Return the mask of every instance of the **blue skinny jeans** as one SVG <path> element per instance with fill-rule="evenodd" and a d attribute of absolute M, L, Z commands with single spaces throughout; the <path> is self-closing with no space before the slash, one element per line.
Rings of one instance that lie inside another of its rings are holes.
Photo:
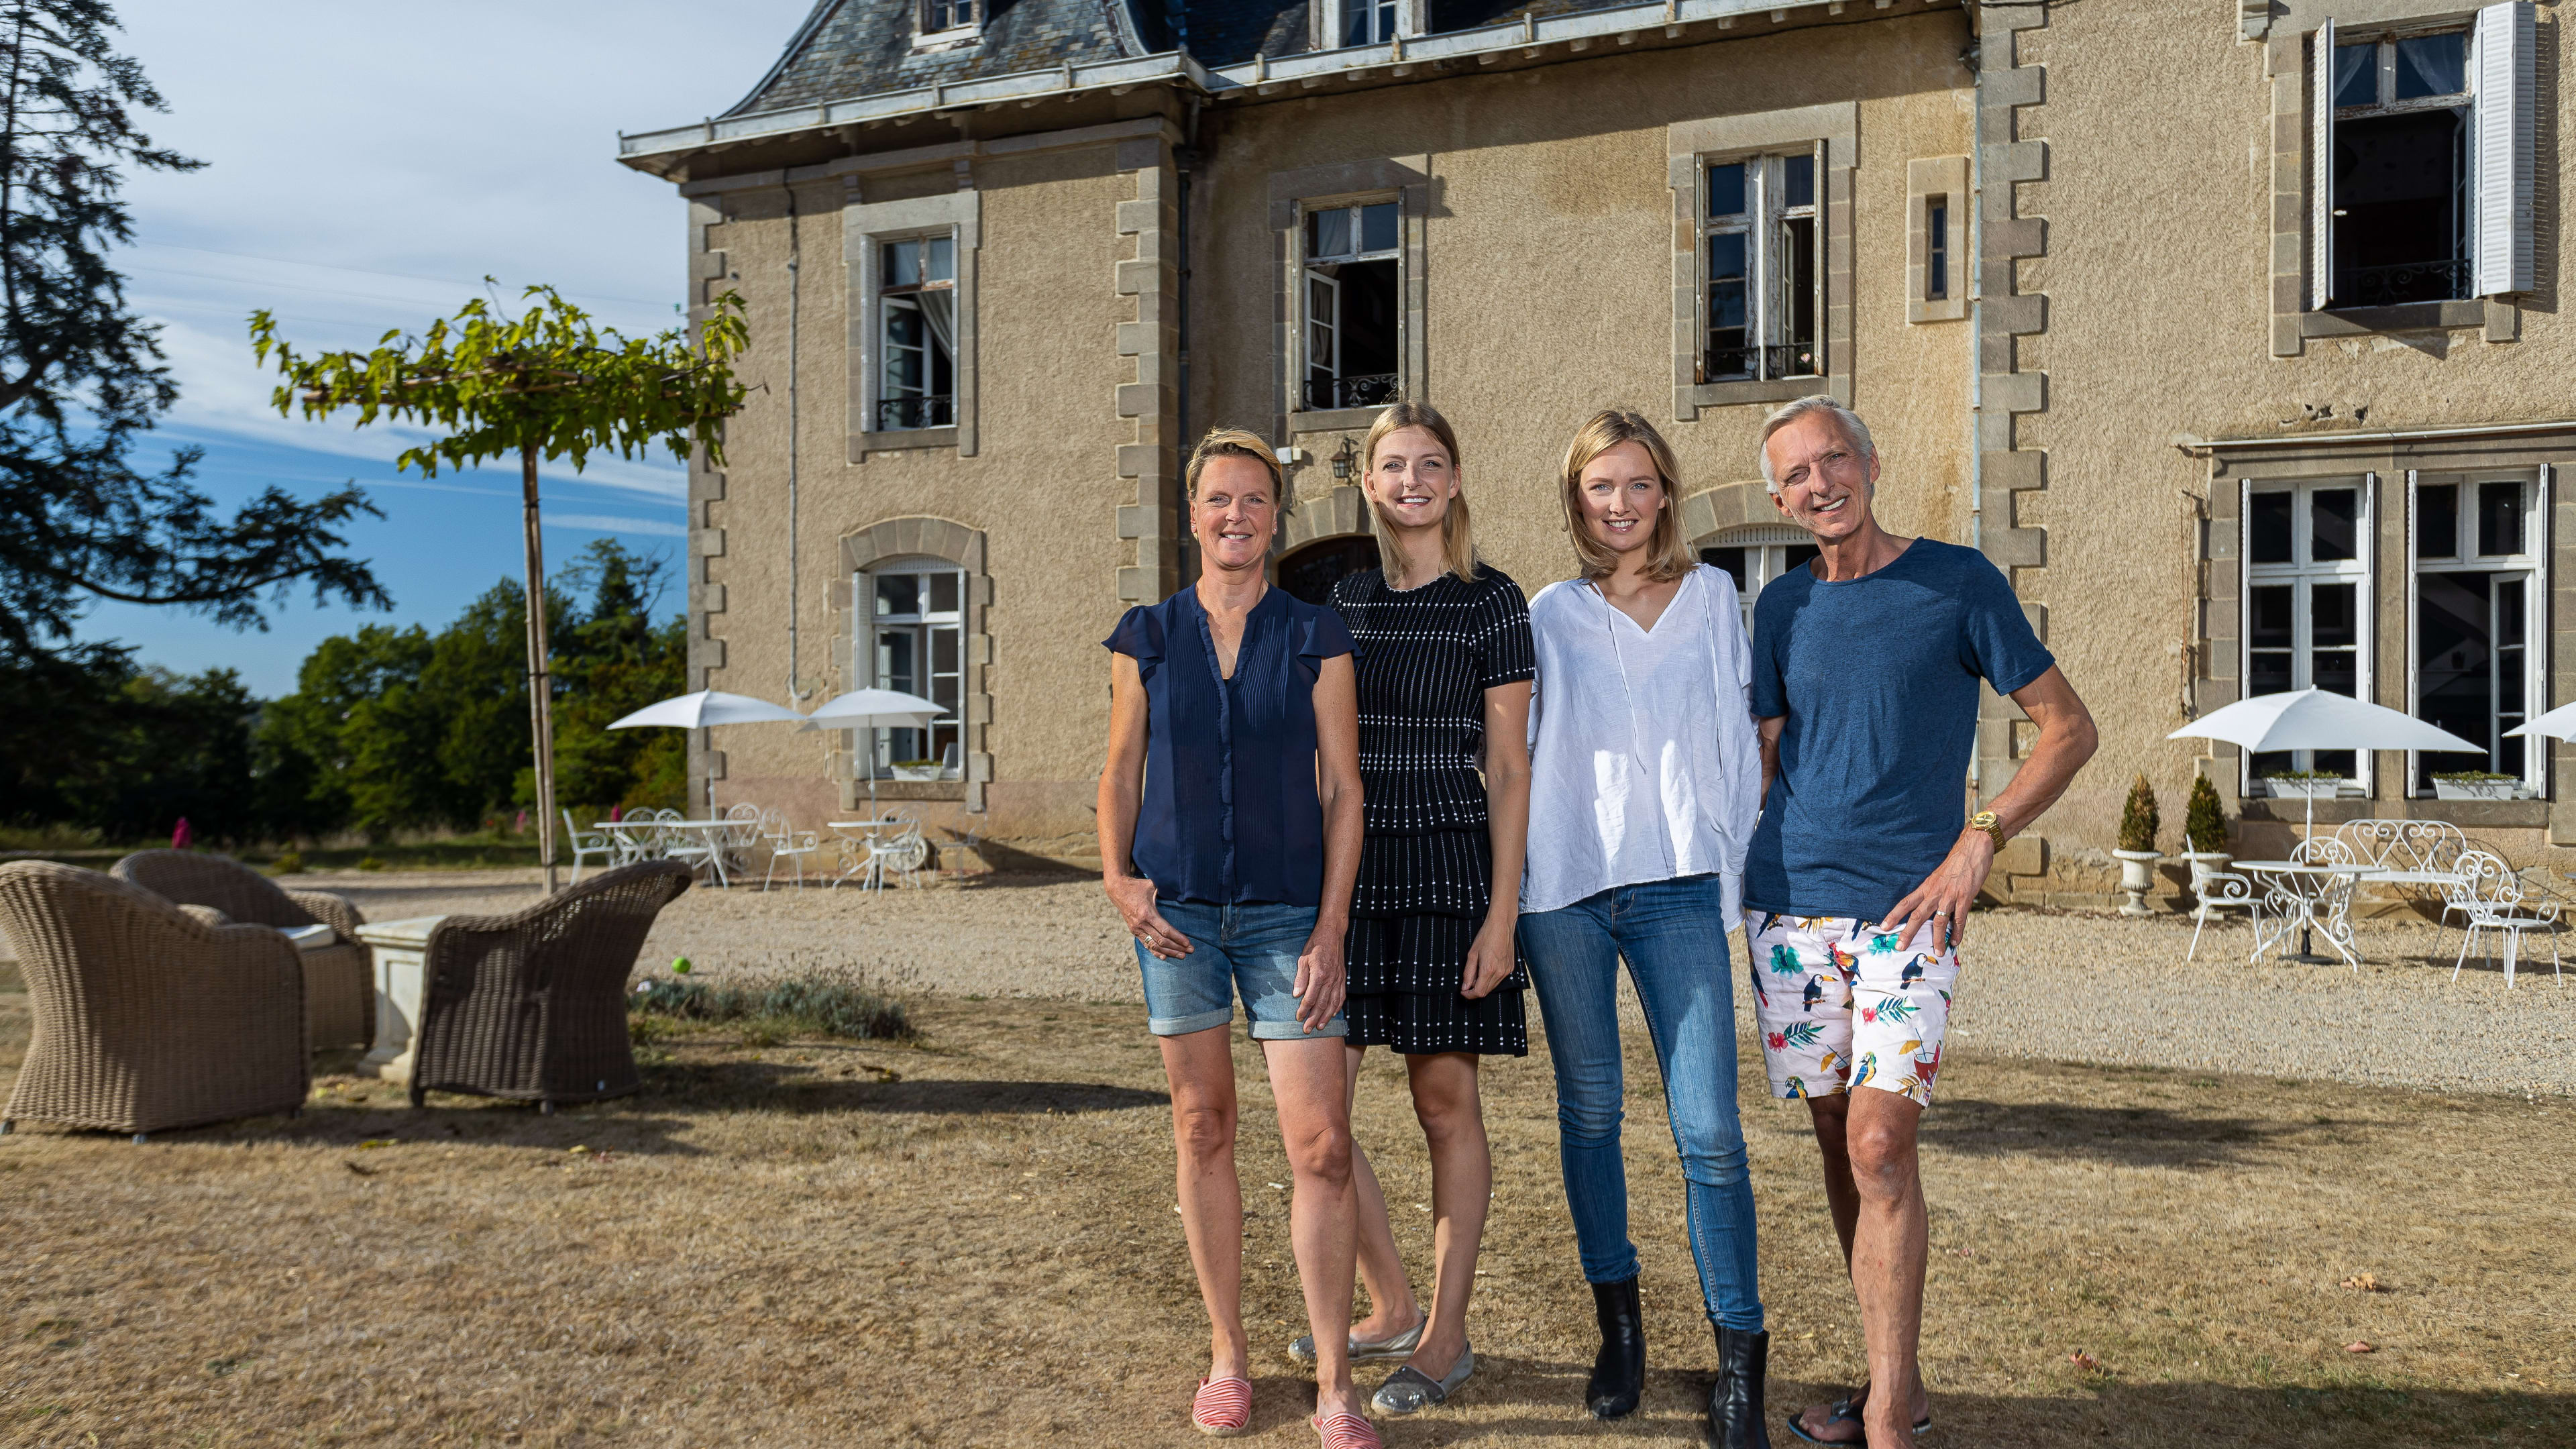
<path fill-rule="evenodd" d="M 1624 1087 L 1616 993 L 1617 964 L 1624 956 L 1643 1009 L 1663 1081 L 1667 1113 L 1686 1183 L 1687 1226 L 1707 1311 L 1714 1324 L 1741 1331 L 1760 1331 L 1765 1323 L 1758 1290 L 1755 1213 L 1738 1110 L 1737 1050 L 1729 952 L 1718 876 L 1700 875 L 1610 889 L 1562 909 L 1520 916 L 1518 928 L 1551 1054 L 1558 1098 L 1562 1173 L 1586 1280 L 1599 1285 L 1636 1277 L 1640 1266 L 1628 1232 L 1628 1195 L 1621 1151 Z"/>

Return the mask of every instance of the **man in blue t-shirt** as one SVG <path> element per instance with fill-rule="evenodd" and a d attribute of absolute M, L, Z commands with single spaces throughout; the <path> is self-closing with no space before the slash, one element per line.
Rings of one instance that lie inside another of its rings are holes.
<path fill-rule="evenodd" d="M 1871 1381 L 1845 1399 L 1804 1409 L 1788 1426 L 1809 1442 L 1909 1449 L 1928 1422 L 1928 1399 L 1916 1364 L 1928 1234 L 1916 1152 L 1916 1127 L 1932 1096 L 1966 916 L 2001 844 L 2055 801 L 2096 746 L 2093 720 L 2029 625 L 2006 578 L 1975 550 L 1888 534 L 1871 512 L 1880 463 L 1862 420 L 1826 396 L 1787 403 L 1764 423 L 1761 472 L 1782 515 L 1814 534 L 1820 557 L 1763 588 L 1755 607 L 1751 696 L 1762 742 L 1766 805 L 1746 859 L 1744 893 L 1751 974 L 1771 1085 L 1780 1096 L 1807 1100 L 1823 1160 L 1827 1196 L 1860 1302 Z M 2006 788 L 1962 824 L 1981 682 L 2012 698 L 2039 728 L 2038 742 Z"/>

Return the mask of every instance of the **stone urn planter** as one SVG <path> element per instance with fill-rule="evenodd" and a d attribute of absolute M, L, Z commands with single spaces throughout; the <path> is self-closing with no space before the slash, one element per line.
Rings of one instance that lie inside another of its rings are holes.
<path fill-rule="evenodd" d="M 2211 875 L 2225 872 L 2232 859 L 2230 853 L 2214 851 L 2187 851 L 2179 857 L 2188 865 L 2191 890 L 2196 902 L 2203 897 L 2205 884 Z"/>
<path fill-rule="evenodd" d="M 2119 909 L 2122 914 L 2132 916 L 2146 916 L 2158 913 L 2146 904 L 2146 896 L 2155 886 L 2153 867 L 2163 857 L 2159 851 L 2114 850 L 2112 854 L 2122 862 L 2121 888 L 2128 899 Z"/>
<path fill-rule="evenodd" d="M 2436 778 L 2434 782 L 2436 799 L 2455 800 L 2505 801 L 2524 798 L 2525 785 L 2517 780 L 2479 781 L 2447 781 Z"/>

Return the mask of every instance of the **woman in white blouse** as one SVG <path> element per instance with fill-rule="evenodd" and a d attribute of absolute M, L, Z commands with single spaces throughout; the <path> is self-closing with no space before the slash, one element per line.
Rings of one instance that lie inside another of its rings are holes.
<path fill-rule="evenodd" d="M 1720 1363 L 1708 1405 L 1716 1442 L 1727 1449 L 1767 1447 L 1761 1402 L 1767 1347 L 1757 1283 L 1754 1210 L 1737 1107 L 1736 1037 L 1726 934 L 1740 919 L 1741 871 L 1759 807 L 1759 757 L 1746 695 L 1750 656 L 1731 579 L 1693 560 L 1680 526 L 1678 468 L 1671 448 L 1642 415 L 1614 408 L 1587 421 L 1567 450 L 1561 496 L 1582 577 L 1548 586 L 1530 604 L 1538 670 L 1531 724 L 1533 778 L 1519 931 L 1554 1064 L 1564 1183 L 1602 1334 L 1586 1406 L 1605 1420 L 1636 1409 L 1644 1375 L 1636 1254 L 1627 1231 L 1628 1196 L 1620 1145 L 1623 1090 L 1615 973 L 1624 956 L 1651 1035 L 1686 1185 L 1687 1226 Z"/>

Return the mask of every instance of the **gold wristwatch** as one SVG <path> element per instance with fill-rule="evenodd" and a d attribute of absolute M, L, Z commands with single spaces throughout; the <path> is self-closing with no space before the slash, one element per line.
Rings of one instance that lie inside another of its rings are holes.
<path fill-rule="evenodd" d="M 1999 818 L 1993 810 L 1980 810 L 1973 815 L 1967 823 L 1969 828 L 1985 832 L 1993 840 L 1998 852 L 2005 846 L 2007 839 Z"/>

